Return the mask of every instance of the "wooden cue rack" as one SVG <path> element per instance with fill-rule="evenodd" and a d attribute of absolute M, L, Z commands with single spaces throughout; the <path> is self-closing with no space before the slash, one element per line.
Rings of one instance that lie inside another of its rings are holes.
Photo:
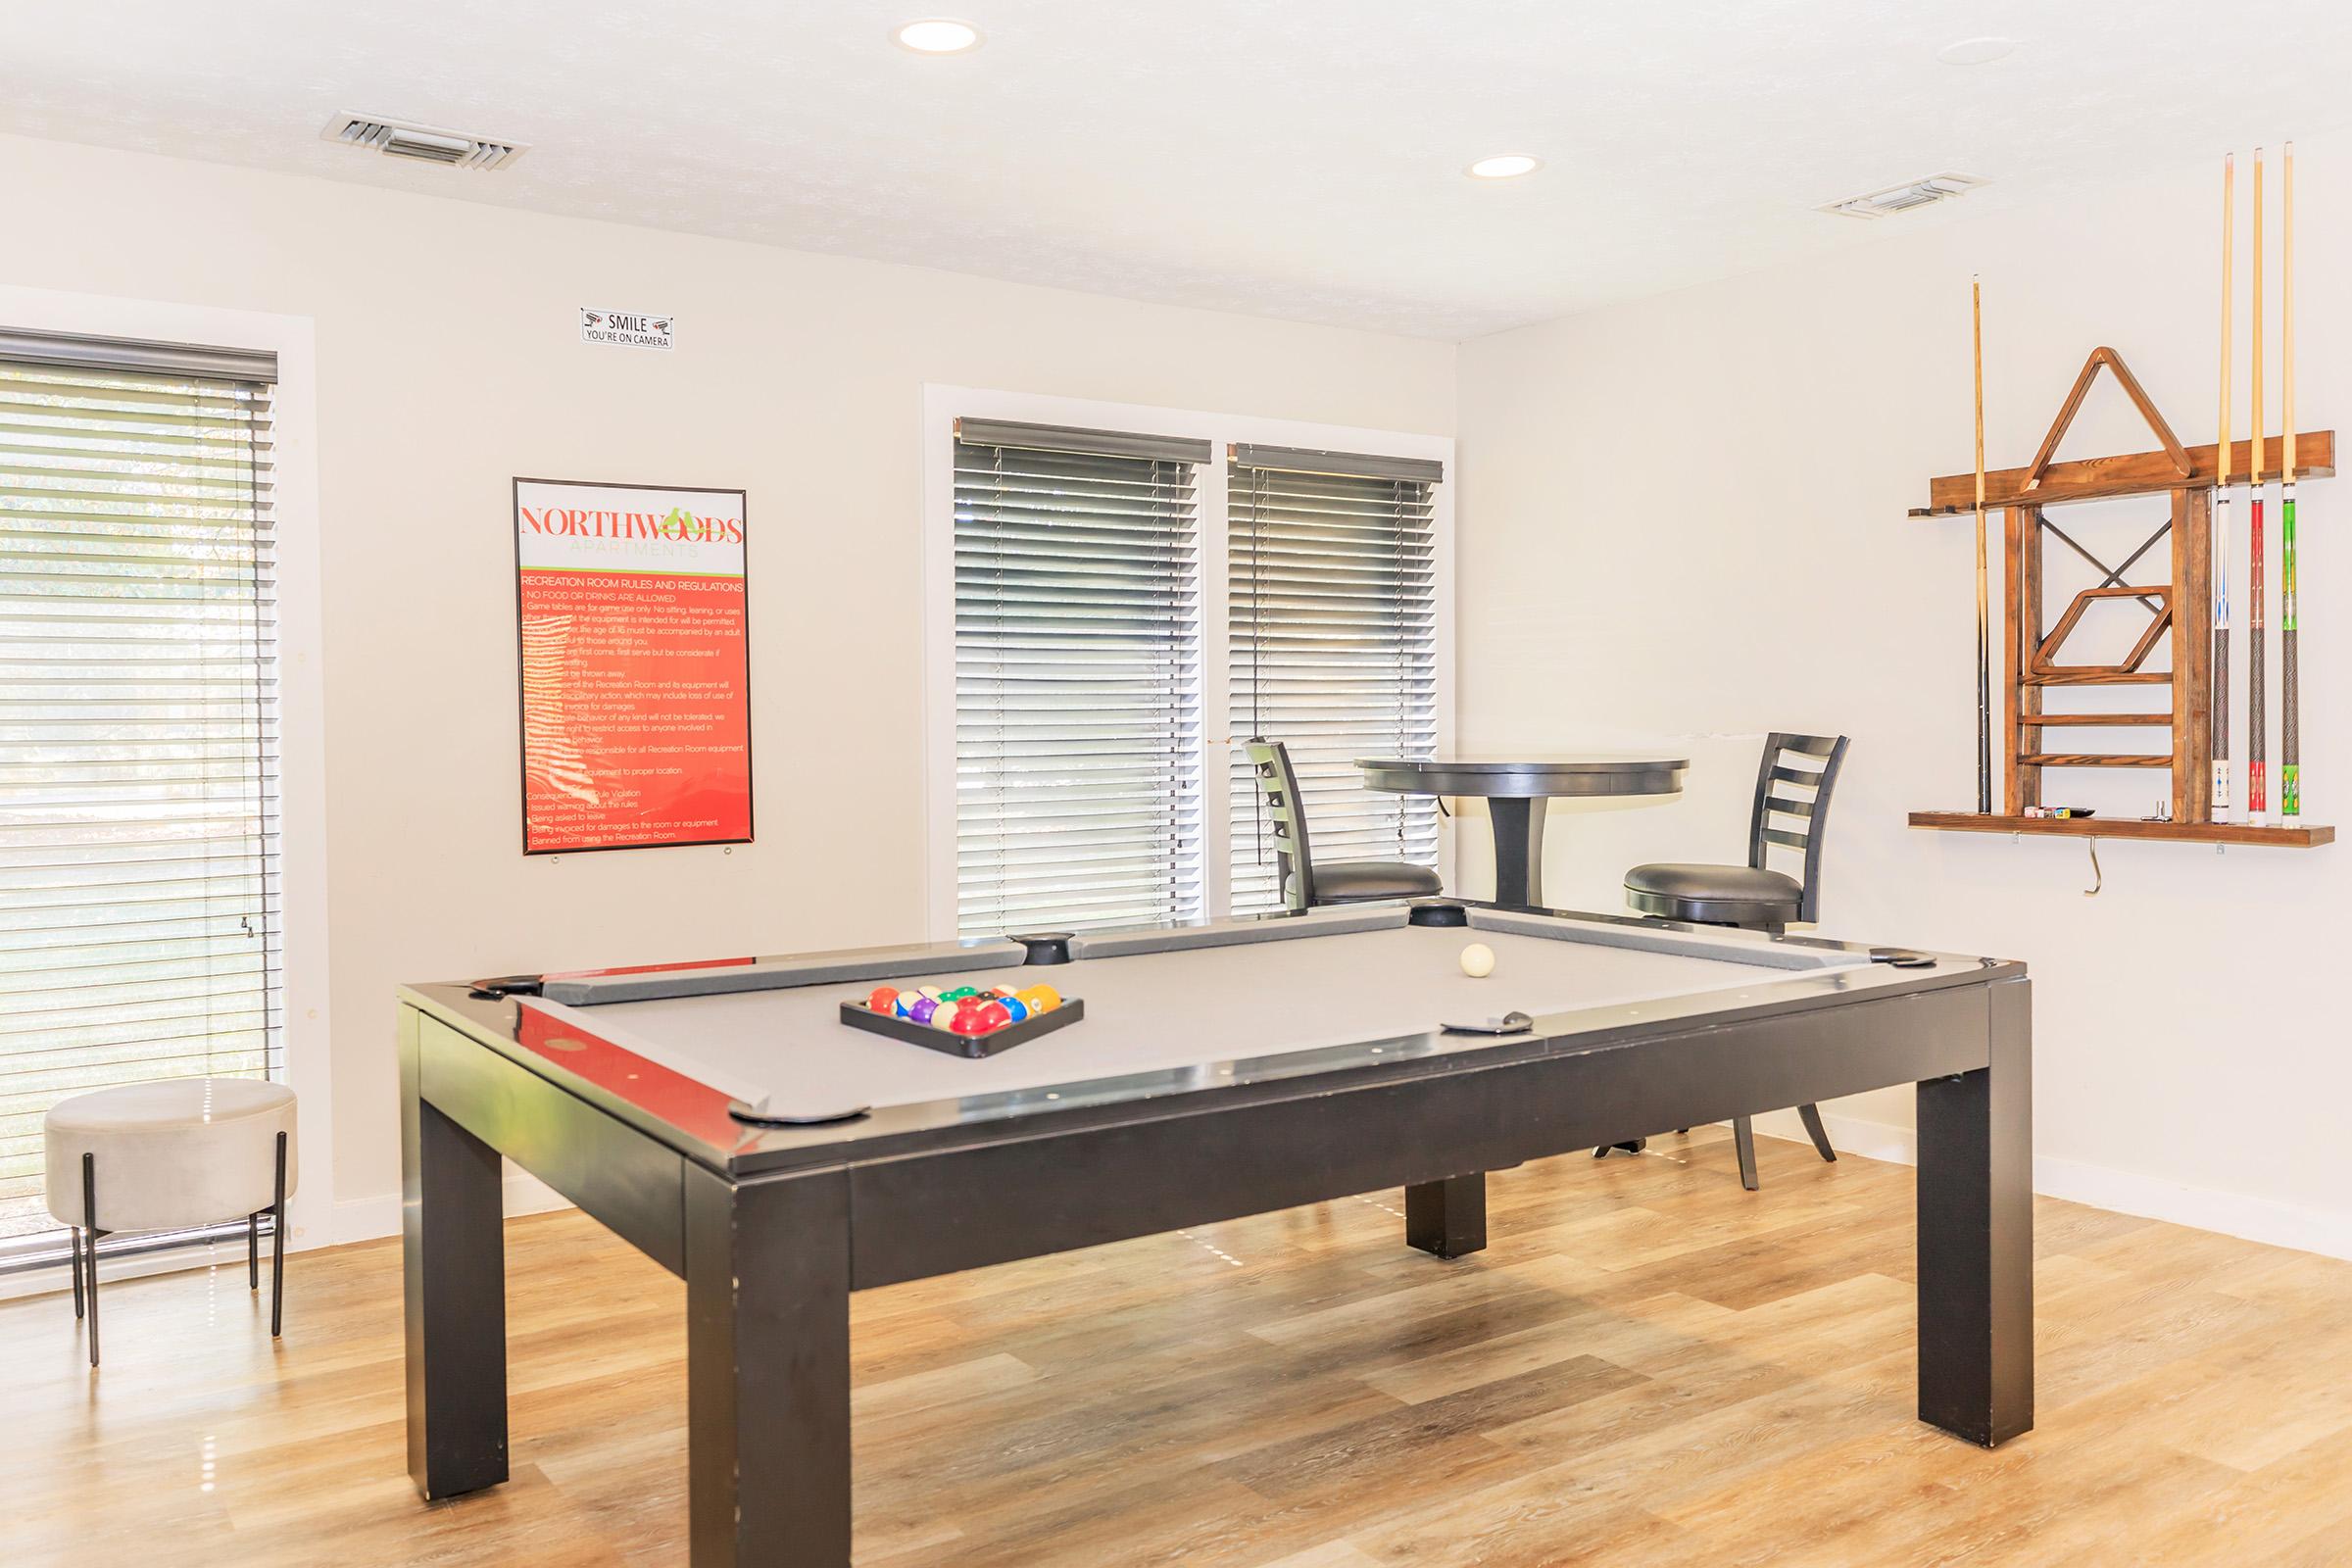
<path fill-rule="evenodd" d="M 1984 508 L 2000 517 L 2004 540 L 2003 599 L 2007 648 L 1999 704 L 2005 809 L 1997 812 L 1920 810 L 1909 813 L 1909 826 L 1948 830 L 2312 848 L 2333 842 L 2332 826 L 2215 822 L 2211 811 L 2212 499 L 2219 468 L 2217 444 L 2184 448 L 2116 351 L 2094 349 L 2030 466 L 1984 473 Z M 2026 808 L 2042 806 L 2044 769 L 2080 766 L 2168 770 L 2172 821 L 2124 817 L 2056 818 L 2025 815 Z M 2170 514 L 2122 568 L 2097 561 L 2045 514 L 2061 503 L 2137 496 L 2166 497 Z M 2051 461 L 2101 368 L 2108 370 L 2150 427 L 2160 450 L 2059 463 Z M 2090 606 L 2104 600 L 2137 601 L 2149 613 L 2148 627 L 2121 662 L 2107 664 L 2067 663 L 2064 646 Z M 2044 548 L 2051 531 L 2103 574 L 2044 630 L 2041 614 Z M 2126 712 L 2090 713 L 2045 711 L 2045 692 L 2074 686 L 2122 686 L 2145 691 L 2152 700 Z M 2113 752 L 2059 752 L 2045 738 L 2051 730 L 2092 727 L 2165 731 L 2167 743 Z M 1975 472 L 1931 479 L 1929 505 L 1909 514 L 1916 517 L 1972 514 L 1976 507 Z M 2255 470 L 2270 482 L 2282 478 L 2283 440 L 2274 436 L 2232 442 L 2232 480 Z M 2335 433 L 2322 430 L 2297 433 L 2297 479 L 2332 476 Z M 2127 582 L 2124 575 L 2169 534 L 2169 577 L 2161 582 Z M 2170 670 L 2143 669 L 2150 655 L 2170 641 Z M 2167 707 L 2154 710 L 2159 690 Z"/>

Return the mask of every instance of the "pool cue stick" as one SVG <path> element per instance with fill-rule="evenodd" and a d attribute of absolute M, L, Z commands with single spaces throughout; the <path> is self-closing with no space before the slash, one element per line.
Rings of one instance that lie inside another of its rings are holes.
<path fill-rule="evenodd" d="M 2267 727 L 2265 593 L 2264 465 L 2266 454 L 2264 408 L 2263 268 L 2264 264 L 2263 149 L 2254 150 L 2252 232 L 2250 440 L 2249 479 L 2248 670 L 2248 821 L 2259 825 L 2267 814 Z"/>
<path fill-rule="evenodd" d="M 2225 155 L 2218 433 L 2218 469 L 2214 501 L 2213 583 L 2212 602 L 2213 641 L 2211 704 L 2211 814 L 2215 821 L 2227 820 L 2230 808 L 2230 726 L 2229 719 L 2230 628 L 2228 591 L 2230 545 L 2230 475 L 2233 456 L 2231 379 L 2233 357 L 2233 155 Z"/>
<path fill-rule="evenodd" d="M 1977 638 L 1978 808 L 1982 815 L 1992 811 L 1990 745 L 1988 588 L 1985 507 L 1984 415 L 1982 335 L 1981 282 L 1972 274 L 1972 322 L 1975 418 L 1975 548 Z"/>
<path fill-rule="evenodd" d="M 2280 507 L 2281 581 L 2280 634 L 2281 646 L 2281 737 L 2279 801 L 2281 819 L 2291 825 L 2300 818 L 2300 790 L 2298 715 L 2296 481 L 2297 460 L 2293 330 L 2294 278 L 2293 264 L 2293 153 L 2291 141 L 2282 148 L 2281 185 L 2282 189 L 2280 312 L 2283 447 Z"/>

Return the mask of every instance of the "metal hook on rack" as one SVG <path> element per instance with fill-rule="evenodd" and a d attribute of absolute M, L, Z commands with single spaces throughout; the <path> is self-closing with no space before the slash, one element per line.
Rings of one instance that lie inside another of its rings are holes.
<path fill-rule="evenodd" d="M 2097 851 L 2097 840 L 2093 838 L 2085 839 L 2094 875 L 2094 885 L 2083 891 L 2083 897 L 2096 897 L 2103 889 L 2103 872 L 2100 866 Z"/>

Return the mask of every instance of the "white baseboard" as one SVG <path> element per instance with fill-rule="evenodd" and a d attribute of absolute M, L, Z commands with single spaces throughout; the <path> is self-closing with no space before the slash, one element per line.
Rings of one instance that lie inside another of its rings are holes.
<path fill-rule="evenodd" d="M 119 1257 L 102 1257 L 100 1267 L 101 1287 L 158 1274 L 200 1268 L 232 1269 L 236 1290 L 244 1291 L 247 1260 L 245 1241 L 241 1235 L 231 1240 Z M 66 1295 L 72 1288 L 71 1266 L 62 1260 L 54 1266 L 0 1274 L 0 1300 L 49 1294 Z M 270 1263 L 270 1244 L 265 1240 L 262 1250 L 262 1291 L 268 1292 Z"/>
<path fill-rule="evenodd" d="M 2337 1258 L 2352 1259 L 2352 1215 L 2315 1210 L 2278 1200 L 2185 1186 L 2150 1176 L 2040 1155 L 2035 1161 L 2035 1191 L 2099 1208 L 2157 1219 L 2274 1246 L 2295 1249 Z"/>
<path fill-rule="evenodd" d="M 1834 1148 L 1841 1152 L 1914 1167 L 1917 1162 L 1916 1135 L 1912 1129 L 1825 1112 L 1822 1118 Z M 1810 1141 L 1794 1109 L 1762 1114 L 1753 1119 L 1758 1133 L 1809 1145 Z"/>
<path fill-rule="evenodd" d="M 330 1235 L 323 1237 L 289 1229 L 288 1254 L 322 1247 L 397 1235 L 402 1228 L 401 1198 L 396 1194 L 345 1201 L 333 1204 Z M 246 1259 L 242 1237 L 225 1241 L 102 1261 L 102 1284 L 196 1268 L 234 1267 L 241 1276 Z M 530 1175 L 510 1168 L 503 1187 L 504 1211 L 509 1217 L 570 1206 L 568 1200 Z M 0 1299 L 70 1290 L 71 1272 L 65 1266 L 0 1275 Z M 266 1243 L 263 1261 L 265 1275 L 270 1264 Z"/>
<path fill-rule="evenodd" d="M 331 1245 L 340 1245 L 396 1235 L 402 1230 L 401 1196 L 396 1193 L 370 1198 L 338 1201 L 334 1206 Z M 509 1218 L 571 1206 L 569 1200 L 525 1172 L 509 1167 L 503 1183 L 503 1208 Z"/>
<path fill-rule="evenodd" d="M 2134 1215 L 2338 1258 L 2352 1259 L 2352 1215 L 2315 1210 L 2263 1198 L 2197 1188 L 2152 1176 L 2039 1154 L 2033 1163 L 2035 1193 L 2110 1211 Z M 1838 1152 L 1916 1166 L 1918 1143 L 1913 1129 L 1824 1112 L 1824 1124 Z M 1756 1117 L 1757 1132 L 1799 1142 L 1808 1141 L 1793 1110 Z"/>
<path fill-rule="evenodd" d="M 2107 1210 L 2145 1217 L 2339 1258 L 2352 1259 L 2352 1215 L 2324 1212 L 2264 1199 L 2190 1187 L 2153 1177 L 2049 1156 L 2035 1156 L 2033 1182 L 2036 1193 Z M 1825 1112 L 1823 1119 L 1834 1146 L 1843 1153 L 1916 1166 L 1917 1135 L 1909 1128 Z M 330 1237 L 295 1240 L 290 1250 L 376 1239 L 400 1233 L 402 1203 L 398 1193 L 335 1203 Z M 128 1279 L 178 1269 L 242 1262 L 241 1248 L 219 1243 L 210 1255 L 191 1250 L 141 1255 L 107 1266 L 107 1279 Z M 561 1195 L 526 1173 L 510 1168 L 503 1187 L 505 1214 L 514 1216 L 572 1206 Z M 69 1277 L 63 1269 L 0 1276 L 0 1299 L 67 1288 Z M 1809 1141 L 1792 1109 L 1757 1116 L 1758 1133 L 1800 1143 Z"/>
<path fill-rule="evenodd" d="M 2352 1214 L 2317 1210 L 2263 1198 L 2193 1187 L 2160 1178 L 2048 1155 L 2036 1155 L 2033 1168 L 2035 1193 L 2107 1210 L 2150 1218 L 2338 1258 L 2352 1259 Z M 1853 1155 L 1916 1166 L 1918 1141 L 1912 1128 L 1825 1112 L 1824 1123 L 1835 1147 Z M 400 1230 L 399 1198 L 395 1196 L 335 1205 L 337 1241 L 355 1241 L 395 1234 Z M 510 1217 L 570 1206 L 568 1200 L 528 1174 L 511 1168 L 505 1182 L 505 1211 Z M 1756 1117 L 1758 1132 L 1809 1143 L 1793 1109 Z"/>

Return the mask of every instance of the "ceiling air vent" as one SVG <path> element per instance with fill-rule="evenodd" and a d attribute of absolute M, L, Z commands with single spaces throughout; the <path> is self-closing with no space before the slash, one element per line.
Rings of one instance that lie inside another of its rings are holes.
<path fill-rule="evenodd" d="M 364 149 L 374 149 L 388 156 L 447 166 L 487 170 L 505 167 L 527 150 L 523 144 L 498 141 L 459 132 L 374 117 L 345 115 L 330 122 L 321 135 L 326 140 Z"/>
<path fill-rule="evenodd" d="M 1830 214 L 1864 220 L 1873 220 L 1956 198 L 1989 182 L 1980 177 L 1954 173 L 1939 173 L 1869 194 L 1824 205 L 1817 210 Z"/>

